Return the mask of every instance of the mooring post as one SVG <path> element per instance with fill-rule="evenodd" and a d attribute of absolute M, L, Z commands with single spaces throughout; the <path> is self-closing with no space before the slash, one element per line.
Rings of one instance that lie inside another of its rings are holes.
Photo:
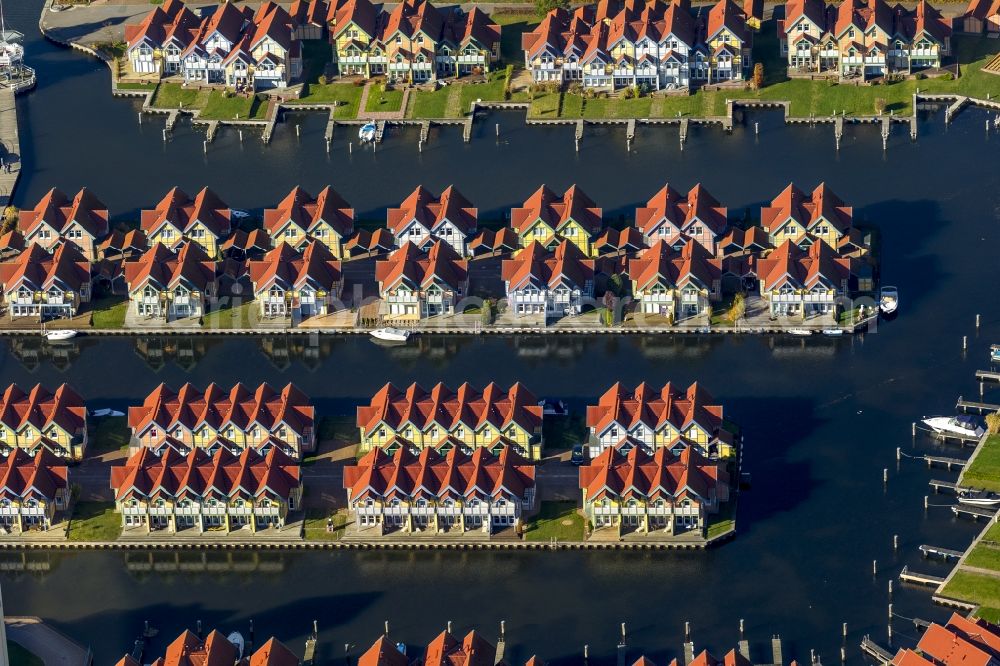
<path fill-rule="evenodd" d="M 164 142 L 166 142 L 167 138 L 167 132 L 166 128 L 163 128 L 162 133 L 162 137 Z"/>
<path fill-rule="evenodd" d="M 888 590 L 889 598 L 892 599 L 893 589 L 893 581 L 890 579 L 888 582 Z"/>
<path fill-rule="evenodd" d="M 925 512 L 929 507 L 929 496 L 925 495 L 924 498 L 924 506 Z"/>
<path fill-rule="evenodd" d="M 981 315 L 977 313 L 976 316 L 975 320 L 976 324 L 976 328 L 979 329 L 980 327 L 981 319 Z"/>
<path fill-rule="evenodd" d="M 962 347 L 963 351 L 967 350 L 967 337 L 969 336 L 963 336 Z"/>
<path fill-rule="evenodd" d="M 884 467 L 883 472 L 883 483 L 887 485 L 888 477 L 888 469 Z"/>
<path fill-rule="evenodd" d="M 893 547 L 895 552 L 898 552 L 899 546 L 899 536 L 900 535 L 896 534 L 893 537 Z"/>
<path fill-rule="evenodd" d="M 877 560 L 873 560 L 872 565 L 872 571 L 873 577 L 877 575 Z"/>
<path fill-rule="evenodd" d="M 911 427 L 912 433 L 912 435 L 915 439 L 916 431 L 916 423 L 914 422 L 912 422 Z"/>
<path fill-rule="evenodd" d="M 740 617 L 739 624 L 739 630 L 740 638 L 742 641 L 745 637 L 744 628 L 744 619 Z"/>
<path fill-rule="evenodd" d="M 901 447 L 896 447 L 896 460 L 899 461 L 901 460 Z"/>
<path fill-rule="evenodd" d="M 301 127 L 300 125 L 296 125 L 296 136 L 299 137 L 300 137 L 300 133 Z"/>
<path fill-rule="evenodd" d="M 500 130 L 499 123 L 496 123 L 495 128 L 496 137 L 499 137 L 500 135 Z"/>
<path fill-rule="evenodd" d="M 390 632 L 389 629 L 389 621 L 385 619 L 384 624 L 384 636 L 388 636 Z"/>

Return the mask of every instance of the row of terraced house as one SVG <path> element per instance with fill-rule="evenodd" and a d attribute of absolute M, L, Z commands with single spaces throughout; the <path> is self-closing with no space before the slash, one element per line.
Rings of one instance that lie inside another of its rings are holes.
<path fill-rule="evenodd" d="M 441 383 L 428 390 L 416 383 L 401 389 L 389 383 L 356 410 L 359 461 L 344 468 L 344 482 L 354 535 L 362 537 L 396 534 L 494 534 L 505 531 L 520 532 L 526 517 L 538 508 L 534 465 L 543 458 L 545 418 L 564 417 L 553 401 L 540 400 L 520 383 L 505 389 L 492 383 L 480 389 L 467 383 L 454 389 Z M 301 506 L 304 491 L 299 466 L 304 455 L 317 449 L 316 414 L 307 396 L 292 384 L 278 390 L 265 383 L 254 389 L 240 384 L 226 388 L 211 384 L 203 390 L 188 383 L 176 390 L 162 384 L 127 412 L 128 458 L 110 469 L 110 483 L 126 530 L 206 533 L 282 529 Z M 740 436 L 724 416 L 723 407 L 697 382 L 685 388 L 668 383 L 661 387 L 613 385 L 586 412 L 587 435 L 581 443 L 591 461 L 580 472 L 584 512 L 596 529 L 614 534 L 700 532 L 729 499 L 729 463 L 736 458 Z M 66 465 L 86 456 L 88 428 L 94 425 L 81 396 L 65 384 L 52 392 L 39 384 L 26 392 L 15 384 L 8 387 L 0 400 L 1 474 L 7 481 L 0 486 L 0 527 L 12 532 L 48 528 L 69 505 L 70 471 Z"/>
<path fill-rule="evenodd" d="M 154 209 L 141 211 L 139 229 L 108 233 L 108 209 L 86 188 L 71 199 L 54 188 L 32 209 L 21 211 L 17 229 L 0 238 L 0 288 L 10 317 L 74 317 L 98 285 L 129 297 L 129 321 L 172 321 L 205 316 L 221 294 L 241 282 L 240 292 L 254 297 L 260 318 L 301 320 L 345 310 L 344 262 L 377 256 L 370 280 L 378 286 L 380 318 L 403 322 L 459 314 L 470 293 L 470 263 L 500 256 L 493 268 L 504 283 L 502 297 L 512 318 L 546 319 L 577 315 L 599 298 L 612 275 L 626 280 L 635 312 L 678 321 L 704 315 L 729 292 L 748 291 L 761 295 L 774 316 L 828 314 L 852 294 L 873 290 L 868 236 L 854 225 L 853 212 L 825 183 L 805 192 L 792 183 L 760 211 L 759 225 L 732 224 L 727 210 L 700 184 L 683 193 L 668 184 L 635 211 L 634 224 L 612 228 L 595 202 L 575 184 L 561 193 L 543 185 L 510 213 L 506 226 L 480 227 L 478 209 L 452 185 L 437 195 L 421 185 L 397 207 L 387 209 L 385 228 L 355 231 L 355 210 L 330 186 L 314 197 L 298 186 L 277 206 L 263 211 L 263 227 L 235 230 L 234 211 L 206 187 L 193 198 L 174 187 Z"/>
<path fill-rule="evenodd" d="M 686 90 L 699 85 L 747 80 L 751 74 L 753 31 L 761 26 L 763 3 L 749 0 L 742 6 L 731 0 L 719 0 L 712 8 L 693 10 L 688 0 L 625 0 L 624 5 L 615 0 L 604 1 L 571 9 L 558 8 L 551 11 L 536 28 L 522 36 L 525 64 L 535 82 L 577 83 L 588 89 L 611 90 L 634 86 L 651 90 Z"/>

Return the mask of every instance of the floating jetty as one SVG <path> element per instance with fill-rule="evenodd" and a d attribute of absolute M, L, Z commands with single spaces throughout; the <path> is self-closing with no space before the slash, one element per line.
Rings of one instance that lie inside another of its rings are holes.
<path fill-rule="evenodd" d="M 968 461 L 965 459 L 942 456 L 930 455 L 924 455 L 923 459 L 928 463 L 928 467 L 936 464 L 938 465 L 945 466 L 950 472 L 953 466 L 963 469 L 967 465 Z"/>
<path fill-rule="evenodd" d="M 960 396 L 956 405 L 956 410 L 966 413 L 973 411 L 978 414 L 991 413 L 1000 411 L 1000 404 L 996 404 L 981 402 L 969 401 L 965 400 Z"/>
<path fill-rule="evenodd" d="M 959 516 L 971 517 L 975 519 L 982 518 L 992 519 L 996 516 L 997 510 L 983 507 L 961 504 L 952 506 L 952 512 Z"/>
<path fill-rule="evenodd" d="M 925 585 L 939 586 L 945 581 L 945 577 L 936 576 L 912 571 L 905 565 L 903 569 L 900 573 L 899 577 L 901 581 L 911 583 Z"/>
<path fill-rule="evenodd" d="M 893 660 L 893 654 L 873 641 L 867 634 L 863 639 L 860 646 L 863 652 L 871 657 L 878 663 L 883 665 L 888 664 Z"/>
<path fill-rule="evenodd" d="M 1000 372 L 991 371 L 985 370 L 977 370 L 975 375 L 977 379 L 981 381 L 985 381 L 1000 382 Z"/>
<path fill-rule="evenodd" d="M 925 545 L 920 545 L 919 549 L 925 557 L 940 557 L 947 560 L 952 559 L 960 559 L 964 553 L 961 551 L 937 546 Z"/>

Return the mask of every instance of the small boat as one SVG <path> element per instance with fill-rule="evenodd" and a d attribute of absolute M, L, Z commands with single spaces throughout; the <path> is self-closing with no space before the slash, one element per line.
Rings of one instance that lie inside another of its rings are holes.
<path fill-rule="evenodd" d="M 44 334 L 47 340 L 51 342 L 65 341 L 73 338 L 77 335 L 77 331 L 69 329 L 61 329 L 57 330 L 46 331 Z"/>
<path fill-rule="evenodd" d="M 91 416 L 96 417 L 120 417 L 125 416 L 124 412 L 107 408 L 103 409 L 99 409 L 90 411 Z"/>
<path fill-rule="evenodd" d="M 790 328 L 786 330 L 790 335 L 799 336 L 809 336 L 813 334 L 813 332 L 811 329 L 799 328 Z"/>
<path fill-rule="evenodd" d="M 958 499 L 959 503 L 973 506 L 992 507 L 1000 506 L 1000 495 L 995 493 L 983 490 L 974 490 L 960 493 Z"/>
<path fill-rule="evenodd" d="M 231 209 L 231 216 L 238 219 L 245 219 L 250 217 L 250 212 L 236 209 Z"/>
<path fill-rule="evenodd" d="M 410 330 L 388 327 L 376 329 L 370 332 L 373 337 L 379 340 L 394 342 L 406 342 L 411 334 Z"/>
<path fill-rule="evenodd" d="M 1000 345 L 995 344 L 991 346 L 990 353 L 990 361 L 1000 363 Z"/>
<path fill-rule="evenodd" d="M 234 631 L 227 636 L 227 640 L 237 648 L 239 658 L 242 658 L 245 646 L 245 642 L 243 636 L 238 631 Z"/>
<path fill-rule="evenodd" d="M 896 312 L 899 300 L 897 287 L 891 286 L 883 286 L 880 290 L 879 307 L 882 313 L 886 315 L 890 315 Z"/>
<path fill-rule="evenodd" d="M 358 138 L 363 142 L 369 142 L 374 141 L 377 129 L 376 124 L 372 121 L 366 123 L 359 129 Z"/>
<path fill-rule="evenodd" d="M 938 434 L 947 435 L 959 435 L 972 438 L 977 438 L 982 437 L 986 430 L 983 427 L 974 417 L 967 415 L 961 415 L 953 417 L 946 416 L 926 418 L 921 421 Z"/>
<path fill-rule="evenodd" d="M 835 328 L 822 329 L 823 335 L 830 336 L 840 336 L 844 334 L 843 329 Z"/>

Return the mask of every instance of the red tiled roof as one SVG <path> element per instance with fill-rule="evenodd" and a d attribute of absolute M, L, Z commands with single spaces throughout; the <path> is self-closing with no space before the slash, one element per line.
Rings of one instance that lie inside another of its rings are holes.
<path fill-rule="evenodd" d="M 603 394 L 596 405 L 587 406 L 586 426 L 599 434 L 615 422 L 627 431 L 642 422 L 653 431 L 668 423 L 678 430 L 686 429 L 691 423 L 697 423 L 712 436 L 717 433 L 723 418 L 723 406 L 714 402 L 713 396 L 696 382 L 683 391 L 669 382 L 658 390 L 643 382 L 633 390 L 626 389 L 621 383 L 616 383 Z"/>
<path fill-rule="evenodd" d="M 283 241 L 265 256 L 263 260 L 249 262 L 249 273 L 255 294 L 260 294 L 276 283 L 286 290 L 299 289 L 306 285 L 321 290 L 333 290 L 342 279 L 341 262 L 335 259 L 329 249 L 322 242 L 312 241 L 301 254 Z"/>
<path fill-rule="evenodd" d="M 344 238 L 353 233 L 354 217 L 354 209 L 331 187 L 326 185 L 315 199 L 300 186 L 296 186 L 274 209 L 265 209 L 264 214 L 264 228 L 273 235 L 277 234 L 286 224 L 293 223 L 304 233 L 309 233 L 325 222 Z"/>
<path fill-rule="evenodd" d="M 111 486 L 118 501 L 137 495 L 146 498 L 162 494 L 172 498 L 191 493 L 198 498 L 216 496 L 255 499 L 267 493 L 277 500 L 287 501 L 292 491 L 299 486 L 300 466 L 278 447 L 273 447 L 264 455 L 252 448 L 243 449 L 238 458 L 225 447 L 221 447 L 211 456 L 202 449 L 196 448 L 185 456 L 168 447 L 160 457 L 148 448 L 143 448 L 131 456 L 123 465 L 113 466 L 111 472 Z"/>
<path fill-rule="evenodd" d="M 150 284 L 159 291 L 172 289 L 181 283 L 191 290 L 206 291 L 216 278 L 216 263 L 210 260 L 200 245 L 194 242 L 183 245 L 177 253 L 157 242 L 137 260 L 125 262 L 125 278 L 130 294 Z"/>
<path fill-rule="evenodd" d="M 518 424 L 530 433 L 541 427 L 542 409 L 538 404 L 537 398 L 518 382 L 505 391 L 493 382 L 480 391 L 468 383 L 464 383 L 455 392 L 441 382 L 428 392 L 415 382 L 402 392 L 393 383 L 388 383 L 373 397 L 368 405 L 357 407 L 357 425 L 369 431 L 380 423 L 385 423 L 396 431 L 402 423 L 411 423 L 421 430 L 433 422 L 440 423 L 445 431 L 463 424 L 475 431 L 487 423 L 501 431 L 511 424 Z"/>
<path fill-rule="evenodd" d="M 32 496 L 53 502 L 58 491 L 68 492 L 68 467 L 46 449 L 41 449 L 33 456 L 21 448 L 15 448 L 4 458 L 0 458 L 0 499 L 16 502 L 20 502 Z"/>
<path fill-rule="evenodd" d="M 966 10 L 965 16 L 973 17 L 983 21 L 989 17 L 1000 17 L 1000 0 L 971 0 Z"/>
<path fill-rule="evenodd" d="M 582 226 L 588 233 L 595 234 L 603 227 L 602 210 L 576 185 L 571 185 L 561 197 L 544 184 L 528 198 L 520 208 L 514 208 L 511 212 L 511 227 L 521 234 L 538 220 L 541 220 L 554 230 L 559 231 L 568 221 L 573 220 Z"/>
<path fill-rule="evenodd" d="M 249 666 L 299 666 L 300 662 L 298 658 L 289 648 L 273 637 L 269 639 L 251 655 L 249 662 Z"/>
<path fill-rule="evenodd" d="M 758 272 L 763 288 L 767 290 L 777 288 L 788 282 L 795 288 L 811 288 L 821 282 L 837 285 L 852 275 L 853 260 L 841 256 L 824 242 L 816 242 L 811 245 L 806 253 L 788 239 L 767 256 L 757 262 Z"/>
<path fill-rule="evenodd" d="M 185 46 L 192 33 L 198 26 L 198 17 L 178 0 L 168 0 L 160 7 L 156 7 L 145 16 L 141 22 L 125 24 L 125 40 L 130 48 L 147 38 L 154 46 L 159 47 L 173 37 L 180 38 Z"/>
<path fill-rule="evenodd" d="M 409 662 L 408 658 L 399 651 L 394 644 L 383 635 L 379 637 L 371 647 L 358 659 L 357 666 L 408 666 Z"/>
<path fill-rule="evenodd" d="M 109 213 L 107 208 L 88 188 L 82 188 L 71 201 L 60 189 L 52 188 L 31 210 L 22 210 L 19 216 L 17 228 L 28 238 L 43 223 L 52 228 L 56 234 L 62 234 L 75 222 L 87 233 L 96 238 L 102 237 L 108 233 L 108 225 Z"/>
<path fill-rule="evenodd" d="M 576 288 L 584 289 L 586 282 L 593 282 L 595 269 L 595 261 L 586 258 L 578 247 L 569 241 L 564 241 L 552 252 L 548 252 L 536 241 L 532 241 L 528 246 L 519 252 L 511 259 L 502 261 L 502 276 L 510 291 L 519 289 L 530 283 L 543 286 L 553 287 L 565 282 Z"/>
<path fill-rule="evenodd" d="M 657 281 L 672 287 L 682 287 L 693 281 L 698 287 L 711 290 L 715 282 L 721 278 L 722 268 L 722 261 L 712 257 L 699 242 L 689 242 L 678 252 L 674 250 L 663 240 L 659 240 L 628 263 L 629 278 L 641 289 Z"/>
<path fill-rule="evenodd" d="M 705 501 L 711 501 L 714 493 L 720 501 L 728 500 L 728 474 L 718 465 L 709 461 L 691 447 L 686 448 L 676 457 L 666 448 L 658 448 L 653 455 L 646 454 L 641 447 L 634 447 L 625 454 L 610 446 L 580 469 L 579 486 L 586 491 L 588 502 L 606 495 L 613 497 L 620 497 L 637 494 L 643 497 L 675 500 L 690 497 L 690 493 Z M 709 654 L 703 653 L 691 663 L 714 666 L 720 663 Z"/>
<path fill-rule="evenodd" d="M 698 221 L 710 228 L 716 236 L 722 234 L 728 225 L 728 209 L 724 207 L 699 183 L 690 189 L 686 198 L 667 184 L 648 201 L 645 207 L 639 207 L 636 211 L 636 226 L 647 236 L 651 234 L 664 222 L 668 222 L 677 230 L 683 232 L 691 223 Z M 669 238 L 673 238 L 675 234 L 671 234 Z"/>
<path fill-rule="evenodd" d="M 379 16 L 373 4 L 368 0 L 348 0 L 344 3 L 331 3 L 328 18 L 333 28 L 334 37 L 338 37 L 347 26 L 351 24 L 361 30 L 370 38 L 376 38 L 379 22 Z"/>
<path fill-rule="evenodd" d="M 403 445 L 391 455 L 379 448 L 372 449 L 355 464 L 344 468 L 344 485 L 352 501 L 364 496 L 384 497 L 395 495 L 416 498 L 472 497 L 478 495 L 485 498 L 503 495 L 513 500 L 524 499 L 526 490 L 535 486 L 535 468 L 510 447 L 504 447 L 497 456 L 482 446 L 470 454 L 463 452 L 461 446 L 455 446 L 443 454 L 432 448 L 425 448 L 417 455 Z M 492 666 L 493 652 L 489 652 L 489 666 Z"/>
<path fill-rule="evenodd" d="M 807 230 L 816 222 L 822 219 L 827 221 L 839 231 L 844 232 L 852 226 L 853 209 L 845 204 L 825 183 L 820 183 L 808 196 L 792 182 L 779 195 L 773 199 L 770 206 L 761 207 L 761 226 L 771 234 L 789 219 L 793 219 Z"/>
<path fill-rule="evenodd" d="M 189 383 L 185 383 L 177 393 L 162 383 L 146 398 L 141 406 L 130 407 L 128 411 L 128 426 L 137 434 L 153 423 L 167 432 L 179 424 L 191 429 L 203 422 L 218 431 L 231 422 L 242 430 L 254 422 L 269 430 L 283 421 L 299 434 L 314 425 L 315 413 L 306 396 L 291 382 L 278 392 L 265 382 L 252 392 L 243 383 L 237 383 L 227 392 L 213 382 L 202 392 Z"/>
<path fill-rule="evenodd" d="M 732 0 L 719 0 L 708 13 L 706 37 L 709 41 L 724 28 L 728 29 L 734 36 L 745 44 L 749 39 L 749 34 L 746 25 L 746 16 L 741 7 Z"/>
<path fill-rule="evenodd" d="M 376 277 L 381 291 L 386 292 L 391 291 L 403 283 L 408 283 L 411 289 L 418 290 L 437 282 L 449 289 L 460 290 L 468 278 L 468 261 L 461 259 L 449 244 L 439 240 L 434 243 L 426 254 L 420 251 L 413 243 L 407 242 L 386 259 L 376 261 Z"/>
<path fill-rule="evenodd" d="M 477 229 L 478 210 L 452 185 L 445 189 L 439 197 L 435 197 L 428 189 L 421 185 L 416 188 L 401 204 L 399 208 L 388 208 L 387 213 L 387 226 L 397 236 L 412 222 L 417 222 L 430 232 L 436 231 L 445 221 L 450 221 L 461 233 L 468 235 Z"/>
<path fill-rule="evenodd" d="M 153 210 L 142 210 L 140 216 L 140 228 L 150 236 L 167 224 L 182 234 L 189 232 L 196 223 L 200 222 L 217 238 L 225 237 L 231 232 L 232 210 L 208 187 L 204 187 L 193 200 L 178 187 L 173 187 Z"/>
<path fill-rule="evenodd" d="M 134 250 L 146 251 L 149 247 L 145 233 L 137 229 L 133 229 L 125 232 L 117 231 L 112 232 L 99 246 L 103 252 Z"/>
<path fill-rule="evenodd" d="M 516 233 L 510 227 L 503 227 L 498 230 L 486 229 L 481 230 L 478 235 L 471 240 L 468 245 L 469 249 L 474 252 L 479 251 L 494 251 L 505 250 L 512 251 L 520 248 L 520 241 Z"/>
<path fill-rule="evenodd" d="M 964 639 L 977 645 L 982 649 L 991 653 L 996 657 L 1000 658 L 1000 627 L 980 618 L 970 619 L 954 612 L 946 624 L 948 629 L 964 638 Z"/>
<path fill-rule="evenodd" d="M 461 642 L 446 631 L 437 636 L 427 647 L 424 660 L 424 666 L 494 666 L 496 654 L 496 648 L 482 637 L 479 633 L 473 630 L 469 632 Z"/>
<path fill-rule="evenodd" d="M 54 286 L 70 291 L 79 292 L 82 286 L 90 282 L 91 265 L 74 245 L 67 243 L 58 246 L 52 255 L 37 244 L 31 244 L 28 249 L 11 261 L 0 264 L 0 283 L 5 293 L 10 293 L 23 284 L 31 291 L 45 291 Z"/>
<path fill-rule="evenodd" d="M 294 0 L 289 10 L 289 13 L 295 24 L 300 26 L 307 25 L 324 26 L 326 23 L 326 17 L 329 11 L 329 3 L 324 0 Z"/>
<path fill-rule="evenodd" d="M 957 633 L 933 622 L 925 631 L 917 645 L 917 649 L 923 655 L 932 659 L 942 666 L 987 666 L 996 663 L 995 655 L 983 649 L 984 646 L 978 645 L 965 639 Z"/>

